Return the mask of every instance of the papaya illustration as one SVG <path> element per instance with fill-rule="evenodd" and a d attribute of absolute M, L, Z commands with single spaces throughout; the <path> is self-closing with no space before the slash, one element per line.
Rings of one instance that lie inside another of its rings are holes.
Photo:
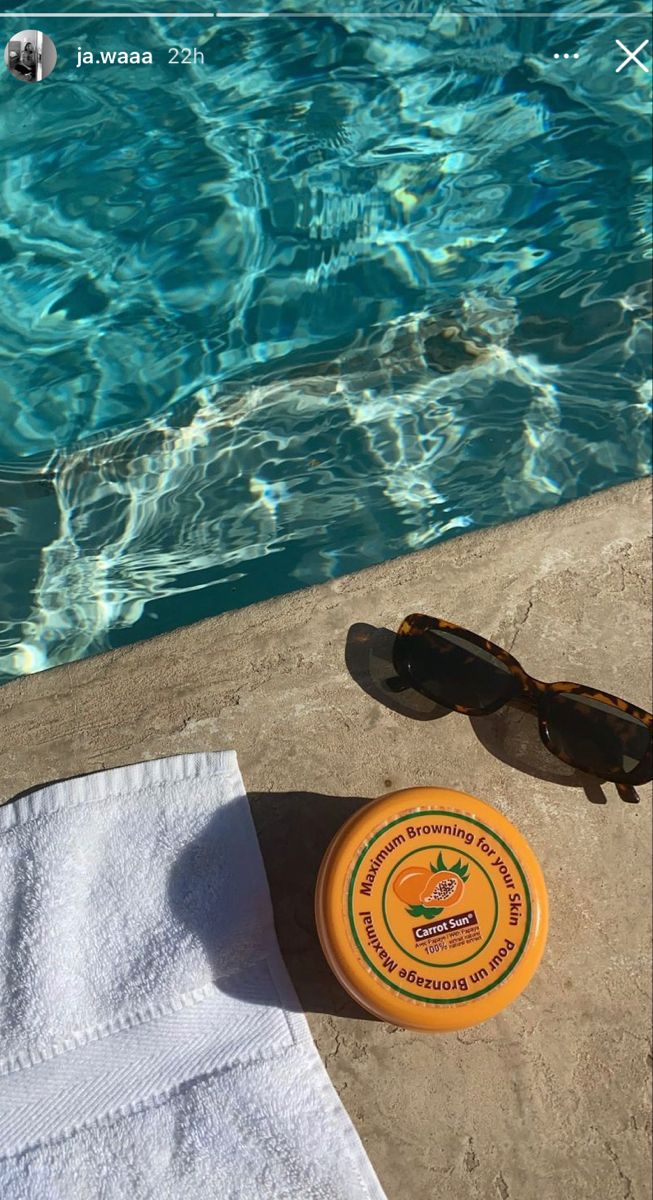
<path fill-rule="evenodd" d="M 440 851 L 436 863 L 425 867 L 418 866 L 403 868 L 393 881 L 393 889 L 400 900 L 407 905 L 407 912 L 414 917 L 422 916 L 431 919 L 460 901 L 470 868 L 459 860 L 449 868 Z"/>
<path fill-rule="evenodd" d="M 453 869 L 449 871 L 440 871 L 430 875 L 427 886 L 420 898 L 421 902 L 426 906 L 435 904 L 444 908 L 455 904 L 461 897 L 464 886 L 464 880 Z"/>
<path fill-rule="evenodd" d="M 420 903 L 422 895 L 427 888 L 428 882 L 431 878 L 431 871 L 425 867 L 406 867 L 398 873 L 393 882 L 393 889 L 400 900 L 407 904 L 413 905 Z"/>

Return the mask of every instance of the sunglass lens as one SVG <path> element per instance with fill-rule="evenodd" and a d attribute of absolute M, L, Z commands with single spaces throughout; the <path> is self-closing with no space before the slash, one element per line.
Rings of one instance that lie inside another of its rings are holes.
<path fill-rule="evenodd" d="M 411 686 L 436 702 L 450 708 L 458 707 L 478 712 L 492 709 L 518 693 L 519 685 L 505 664 L 491 653 L 456 632 L 433 627 L 416 632 L 396 635 L 394 650 L 394 664 L 398 674 L 409 682 Z"/>
<path fill-rule="evenodd" d="M 594 698 L 576 693 L 549 693 L 544 702 L 550 749 L 565 761 L 579 769 L 616 782 L 644 783 L 651 779 L 651 730 L 636 717 Z"/>

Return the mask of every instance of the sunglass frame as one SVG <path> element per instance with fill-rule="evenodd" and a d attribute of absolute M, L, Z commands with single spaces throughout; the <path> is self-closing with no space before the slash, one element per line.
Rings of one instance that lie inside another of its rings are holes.
<path fill-rule="evenodd" d="M 546 747 L 555 757 L 588 774 L 598 774 L 552 747 L 545 702 L 547 695 L 558 694 L 572 694 L 596 700 L 638 719 L 653 733 L 653 715 L 619 697 L 583 684 L 564 681 L 546 682 L 529 675 L 512 654 L 491 641 L 453 622 L 415 612 L 404 618 L 395 637 L 422 637 L 430 631 L 444 630 L 453 631 L 491 654 L 504 664 L 519 685 L 519 694 L 482 709 L 443 704 L 442 706 L 469 716 L 492 714 L 514 699 L 520 698 L 530 701 L 536 708 L 541 739 Z M 652 748 L 650 742 L 647 752 L 631 772 L 614 772 L 608 775 L 602 773 L 599 777 L 612 782 L 632 785 L 650 782 L 653 777 Z M 394 666 L 401 681 L 416 690 L 397 653 L 397 639 L 393 651 Z"/>

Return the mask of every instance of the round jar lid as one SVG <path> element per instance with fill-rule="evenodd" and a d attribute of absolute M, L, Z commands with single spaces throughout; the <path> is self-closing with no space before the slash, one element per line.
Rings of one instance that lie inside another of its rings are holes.
<path fill-rule="evenodd" d="M 316 921 L 325 957 L 344 988 L 369 1012 L 393 1024 L 426 1031 L 451 1031 L 481 1022 L 503 1009 L 525 989 L 541 960 L 548 928 L 548 901 L 543 875 L 535 855 L 520 832 L 494 807 L 465 793 L 444 788 L 415 787 L 380 797 L 354 815 L 335 836 L 322 861 L 316 889 Z"/>

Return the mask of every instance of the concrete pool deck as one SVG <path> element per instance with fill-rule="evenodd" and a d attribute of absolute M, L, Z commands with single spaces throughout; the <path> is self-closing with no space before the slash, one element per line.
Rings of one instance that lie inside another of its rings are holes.
<path fill-rule="evenodd" d="M 500 527 L 471 534 L 338 580 L 193 625 L 147 642 L 12 682 L 0 689 L 0 802 L 48 781 L 171 754 L 236 749 L 268 871 L 279 941 L 325 1063 L 391 1200 L 554 1200 L 646 1200 L 650 1185 L 650 939 L 651 785 L 639 788 L 640 806 L 623 802 L 612 785 L 582 779 L 544 750 L 533 716 L 514 707 L 474 720 L 383 690 L 390 634 L 407 612 L 421 611 L 449 618 L 507 647 L 538 678 L 578 680 L 651 708 L 651 480 L 645 479 Z M 359 804 L 388 790 L 419 784 L 444 785 L 476 794 L 502 810 L 526 835 L 542 864 L 550 895 L 551 925 L 545 958 L 526 992 L 502 1014 L 483 1025 L 450 1035 L 421 1035 L 368 1020 L 333 981 L 315 940 L 311 893 L 320 858 L 332 834 Z"/>

